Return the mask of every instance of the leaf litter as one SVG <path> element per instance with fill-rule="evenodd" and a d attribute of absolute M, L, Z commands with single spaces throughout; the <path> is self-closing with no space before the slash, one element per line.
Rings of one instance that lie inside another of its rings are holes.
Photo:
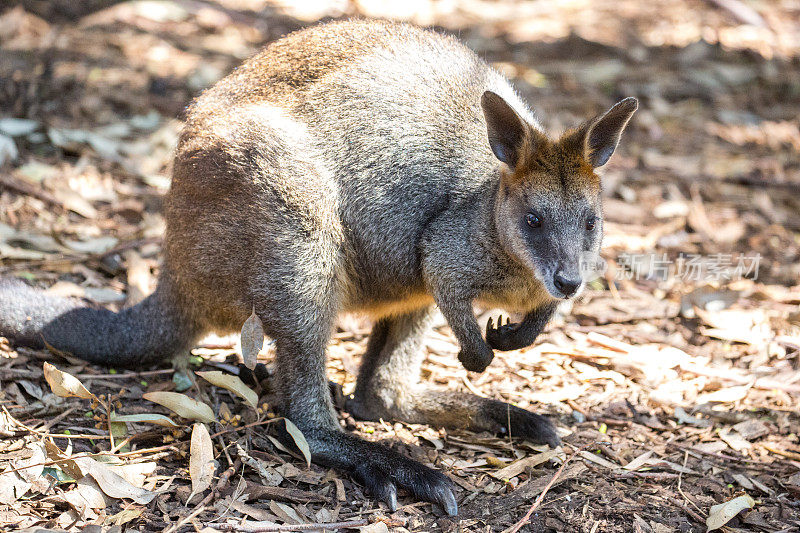
<path fill-rule="evenodd" d="M 179 113 L 195 95 L 261 45 L 324 16 L 399 16 L 454 32 L 507 75 L 556 132 L 622 95 L 638 95 L 642 106 L 604 175 L 606 273 L 530 349 L 500 354 L 483 375 L 467 375 L 455 359 L 458 347 L 441 319 L 425 343 L 424 381 L 438 388 L 475 392 L 551 415 L 563 434 L 565 449 L 558 453 L 514 439 L 389 421 L 363 423 L 340 411 L 343 426 L 365 438 L 384 442 L 448 473 L 457 489 L 461 515 L 457 523 L 401 493 L 401 508 L 391 515 L 348 476 L 308 463 L 307 443 L 296 426 L 280 423 L 270 388 L 250 388 L 233 375 L 239 360 L 236 337 L 206 339 L 187 370 L 118 372 L 41 351 L 14 349 L 0 338 L 2 409 L 0 424 L 0 523 L 79 530 L 88 525 L 124 525 L 149 532 L 227 525 L 349 523 L 374 531 L 503 531 L 512 529 L 544 492 L 524 528 L 540 531 L 705 531 L 718 523 L 727 531 L 788 531 L 798 527 L 800 492 L 800 324 L 798 172 L 798 18 L 788 3 L 746 2 L 765 24 L 742 24 L 740 2 L 675 2 L 652 11 L 648 2 L 605 1 L 557 4 L 544 12 L 536 3 L 455 2 L 446 10 L 402 14 L 366 1 L 344 8 L 321 3 L 316 15 L 294 4 L 265 2 L 249 11 L 232 2 L 208 2 L 198 11 L 176 3 L 72 6 L 24 1 L 0 12 L 0 51 L 11 60 L 0 65 L 0 275 L 12 275 L 117 308 L 138 301 L 158 273 L 163 221 L 157 204 L 169 183 L 169 160 L 180 126 Z M 371 324 L 359 317 L 342 317 L 330 345 L 329 377 L 350 392 Z M 762 256 L 757 276 L 704 278 L 675 270 L 697 256 L 722 262 L 752 251 Z M 264 342 L 263 325 L 254 312 L 238 337 L 244 364 L 274 363 L 274 347 Z M 195 471 L 210 472 L 209 452 L 220 465 L 203 491 L 194 486 Z M 622 254 L 652 254 L 643 265 L 630 262 Z M 658 277 L 665 257 L 674 270 L 666 280 Z M 193 378 L 211 371 L 223 384 Z M 204 427 L 202 454 L 191 446 Z M 582 450 L 557 476 L 559 466 L 576 450 Z"/>

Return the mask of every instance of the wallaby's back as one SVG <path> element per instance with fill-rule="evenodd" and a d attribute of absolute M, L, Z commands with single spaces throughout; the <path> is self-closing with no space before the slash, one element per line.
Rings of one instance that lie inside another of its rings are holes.
<path fill-rule="evenodd" d="M 374 21 L 346 21 L 315 27 L 292 34 L 266 48 L 201 96 L 190 108 L 177 160 L 190 160 L 199 151 L 217 150 L 239 165 L 251 165 L 253 158 L 263 157 L 268 168 L 241 174 L 264 178 L 266 188 L 278 189 L 284 203 L 299 195 L 299 203 L 317 212 L 331 210 L 332 224 L 341 224 L 354 308 L 366 301 L 411 297 L 422 292 L 418 247 L 427 223 L 450 204 L 472 201 L 497 185 L 496 161 L 488 146 L 480 98 L 487 89 L 502 95 L 531 124 L 537 123 L 505 79 L 461 43 L 450 37 L 403 24 Z M 196 175 L 207 181 L 209 173 L 177 169 L 172 197 L 177 199 L 181 181 L 192 182 L 187 191 L 210 185 L 193 182 Z M 220 177 L 209 190 L 236 188 L 226 177 Z"/>

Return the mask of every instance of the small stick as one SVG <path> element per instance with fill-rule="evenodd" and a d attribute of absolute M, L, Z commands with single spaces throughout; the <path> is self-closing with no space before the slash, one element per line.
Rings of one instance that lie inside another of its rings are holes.
<path fill-rule="evenodd" d="M 79 379 L 121 379 L 132 378 L 155 375 L 167 374 L 174 373 L 174 369 L 162 369 L 158 370 L 137 372 L 132 372 L 112 374 L 108 373 L 106 374 L 78 374 L 75 376 Z"/>
<path fill-rule="evenodd" d="M 279 532 L 316 530 L 334 530 L 348 528 L 356 528 L 369 525 L 369 519 L 359 519 L 339 522 L 321 523 L 289 524 L 278 524 L 263 526 L 248 526 L 232 524 L 219 524 L 212 526 L 225 531 L 233 531 L 247 533 L 256 533 Z"/>
<path fill-rule="evenodd" d="M 253 422 L 245 425 L 231 428 L 212 434 L 211 437 L 214 438 L 224 434 L 240 431 L 252 427 L 262 425 L 266 425 L 283 419 L 281 418 L 273 418 L 266 420 Z"/>
<path fill-rule="evenodd" d="M 677 486 L 677 490 L 681 495 L 684 499 L 686 503 L 689 503 L 697 509 L 701 513 L 703 512 L 696 503 L 689 499 L 687 495 L 683 492 L 682 487 L 682 474 L 686 466 L 688 460 L 689 452 L 687 449 L 684 453 L 683 468 L 679 473 Z M 688 505 L 683 507 L 688 510 Z"/>
<path fill-rule="evenodd" d="M 568 463 L 581 451 L 588 447 L 588 444 L 574 451 L 562 464 L 545 487 L 537 498 L 533 503 L 526 514 L 509 530 L 505 533 L 515 533 L 521 529 L 530 519 L 533 513 L 539 506 L 547 493 L 561 474 Z"/>

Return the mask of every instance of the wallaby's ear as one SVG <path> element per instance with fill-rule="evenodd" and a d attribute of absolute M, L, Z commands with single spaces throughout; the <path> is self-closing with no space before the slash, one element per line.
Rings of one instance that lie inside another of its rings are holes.
<path fill-rule="evenodd" d="M 495 156 L 510 167 L 515 168 L 518 162 L 521 149 L 525 140 L 526 130 L 526 125 L 523 120 L 501 96 L 491 91 L 485 91 L 482 96 L 481 103 L 487 125 L 489 144 Z"/>
<path fill-rule="evenodd" d="M 596 168 L 604 165 L 612 155 L 619 141 L 622 132 L 638 106 L 637 98 L 629 97 L 622 100 L 616 104 L 604 114 L 589 124 L 585 139 L 585 149 L 587 158 L 592 167 Z"/>

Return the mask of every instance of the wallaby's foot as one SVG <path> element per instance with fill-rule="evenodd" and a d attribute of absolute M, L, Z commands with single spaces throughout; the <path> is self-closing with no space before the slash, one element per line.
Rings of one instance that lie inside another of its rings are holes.
<path fill-rule="evenodd" d="M 476 426 L 502 434 L 525 438 L 541 444 L 547 444 L 553 448 L 559 446 L 561 442 L 554 426 L 547 417 L 529 411 L 498 400 L 482 399 L 483 401 L 476 419 Z"/>
<path fill-rule="evenodd" d="M 498 400 L 489 399 L 470 394 L 441 391 L 427 391 L 423 390 L 402 396 L 398 395 L 379 395 L 384 398 L 392 398 L 392 404 L 379 400 L 377 396 L 364 399 L 356 397 L 348 400 L 345 404 L 345 409 L 356 418 L 367 420 L 400 420 L 412 423 L 422 423 L 440 427 L 469 429 L 475 431 L 489 431 L 499 434 L 525 438 L 537 443 L 549 445 L 554 448 L 561 444 L 554 425 L 546 417 Z M 402 404 L 397 401 L 402 397 L 407 398 Z"/>
<path fill-rule="evenodd" d="M 320 464 L 348 472 L 358 481 L 364 485 L 372 496 L 387 504 L 391 512 L 397 509 L 397 488 L 410 492 L 417 499 L 437 504 L 449 515 L 457 515 L 458 507 L 450 482 L 446 476 L 380 444 L 366 441 L 353 435 L 333 430 L 320 430 L 308 430 L 305 435 L 312 453 L 312 460 Z"/>
<path fill-rule="evenodd" d="M 257 363 L 254 369 L 250 369 L 242 363 L 238 364 L 239 374 L 239 378 L 247 385 L 252 387 L 259 386 L 265 389 L 270 389 L 270 374 L 265 364 L 261 363 Z"/>

